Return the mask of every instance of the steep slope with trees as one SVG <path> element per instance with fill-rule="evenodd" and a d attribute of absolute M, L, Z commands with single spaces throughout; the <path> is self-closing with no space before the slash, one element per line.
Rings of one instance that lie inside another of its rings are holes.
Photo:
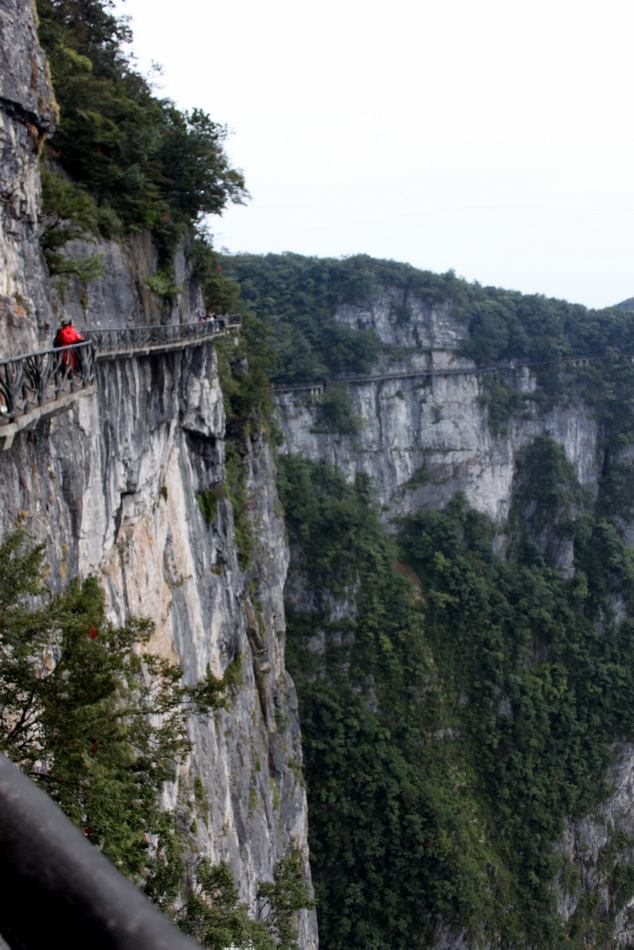
<path fill-rule="evenodd" d="M 634 826 L 631 820 L 634 723 L 630 717 L 634 651 L 632 636 L 634 366 L 634 320 L 620 309 L 598 312 L 541 297 L 528 297 L 361 257 L 339 262 L 282 256 L 283 287 L 315 286 L 317 299 L 302 299 L 296 308 L 284 292 L 275 306 L 275 257 L 236 256 L 223 263 L 240 281 L 282 355 L 286 337 L 312 327 L 310 363 L 322 362 L 319 326 L 376 335 L 379 356 L 363 380 L 352 365 L 336 372 L 357 429 L 325 425 L 323 396 L 288 389 L 276 397 L 284 436 L 279 480 L 293 556 L 286 592 L 292 670 L 298 681 L 309 803 L 312 861 L 318 896 L 321 944 L 327 948 L 540 948 L 629 946 L 634 938 L 628 914 L 634 891 Z"/>

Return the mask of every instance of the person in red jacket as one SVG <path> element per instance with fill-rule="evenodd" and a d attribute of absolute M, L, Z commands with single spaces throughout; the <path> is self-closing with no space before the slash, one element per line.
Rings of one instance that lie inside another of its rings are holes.
<path fill-rule="evenodd" d="M 62 323 L 61 327 L 57 332 L 54 343 L 55 347 L 64 347 L 82 341 L 83 337 L 78 332 L 75 328 L 72 319 Z M 70 366 L 71 370 L 75 370 L 75 355 L 73 350 L 63 352 L 62 357 L 64 367 L 66 367 L 68 360 L 68 354 L 70 354 Z"/>

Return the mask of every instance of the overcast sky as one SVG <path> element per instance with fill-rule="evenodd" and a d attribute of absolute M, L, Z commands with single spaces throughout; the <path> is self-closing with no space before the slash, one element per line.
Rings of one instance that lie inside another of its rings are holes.
<path fill-rule="evenodd" d="M 233 164 L 244 171 L 252 200 L 212 221 L 215 247 L 237 252 L 291 251 L 328 257 L 364 253 L 442 272 L 452 268 L 466 279 L 601 307 L 634 295 L 634 137 L 631 54 L 634 14 L 632 0 L 536 0 L 522 6 L 509 0 L 390 0 L 324 0 L 314 5 L 295 0 L 235 0 L 202 4 L 198 0 L 117 0 L 117 10 L 130 16 L 139 70 L 148 75 L 153 60 L 163 64 L 155 94 L 173 98 L 181 108 L 200 107 L 232 131 L 226 147 Z"/>

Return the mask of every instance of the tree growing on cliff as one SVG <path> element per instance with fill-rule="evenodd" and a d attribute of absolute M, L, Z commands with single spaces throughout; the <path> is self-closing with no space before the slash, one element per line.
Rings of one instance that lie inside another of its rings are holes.
<path fill-rule="evenodd" d="M 151 623 L 133 618 L 118 629 L 105 620 L 103 598 L 94 577 L 71 585 L 59 595 L 51 596 L 42 585 L 44 547 L 31 545 L 23 530 L 17 530 L 0 543 L 0 749 L 47 792 L 73 820 L 125 873 L 142 877 L 148 860 L 148 837 L 164 829 L 164 817 L 158 807 L 158 792 L 188 748 L 179 669 L 162 659 L 135 649 L 149 640 Z"/>
<path fill-rule="evenodd" d="M 181 929 L 210 950 L 222 950 L 229 946 L 248 947 L 252 950 L 298 950 L 297 931 L 297 916 L 300 910 L 314 908 L 315 902 L 310 896 L 304 878 L 304 860 L 300 849 L 292 844 L 274 868 L 273 881 L 260 882 L 257 893 L 258 907 L 257 920 L 250 919 L 245 903 L 240 902 L 237 886 L 227 863 L 212 866 L 205 860 L 200 861 L 195 872 L 196 884 L 184 905 L 176 914 L 175 919 Z"/>
<path fill-rule="evenodd" d="M 155 98 L 148 82 L 134 70 L 124 45 L 132 39 L 127 22 L 113 15 L 110 0 L 38 0 L 39 38 L 47 54 L 61 117 L 50 143 L 47 164 L 48 173 L 63 171 L 94 201 L 92 230 L 108 235 L 148 229 L 153 232 L 161 268 L 170 263 L 176 242 L 186 228 L 208 214 L 219 214 L 229 202 L 241 202 L 247 195 L 242 172 L 231 167 L 223 146 L 228 131 L 199 109 L 184 113 L 169 100 Z M 45 218 L 64 217 L 59 200 L 61 187 L 49 187 L 45 195 Z M 86 226 L 76 218 L 73 223 Z"/>

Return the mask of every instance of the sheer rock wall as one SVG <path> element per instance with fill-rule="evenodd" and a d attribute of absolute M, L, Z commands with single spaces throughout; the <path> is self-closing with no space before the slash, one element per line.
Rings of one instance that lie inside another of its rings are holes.
<path fill-rule="evenodd" d="M 225 417 L 213 345 L 205 344 L 174 352 L 97 363 L 97 385 L 58 414 L 46 416 L 17 434 L 10 448 L 0 452 L 0 531 L 24 520 L 35 539 L 46 541 L 53 590 L 74 576 L 96 575 L 105 592 L 108 613 L 115 622 L 130 614 L 143 615 L 156 622 L 151 649 L 183 664 L 186 683 L 198 680 L 209 668 L 218 676 L 238 654 L 242 661 L 241 680 L 228 707 L 190 720 L 193 751 L 165 796 L 165 805 L 178 810 L 186 828 L 196 819 L 193 854 L 231 862 L 243 899 L 253 902 L 258 881 L 271 878 L 274 866 L 293 842 L 306 850 L 306 801 L 300 776 L 301 754 L 296 695 L 285 668 L 283 589 L 288 557 L 274 478 L 274 463 L 264 432 L 252 437 L 246 447 L 248 513 L 255 546 L 247 569 L 239 567 L 231 502 L 221 496 L 211 525 L 202 517 L 196 494 L 225 485 Z M 0 0 L 0 356 L 14 355 L 48 346 L 60 311 L 37 240 L 40 199 L 38 152 L 42 139 L 53 127 L 55 106 L 37 36 L 34 8 L 28 0 Z M 192 320 L 201 302 L 200 290 L 191 277 L 185 245 L 177 254 L 177 277 L 183 291 L 169 308 L 144 284 L 155 265 L 155 253 L 146 235 L 125 242 L 103 242 L 104 274 L 85 294 L 79 285 L 68 287 L 63 311 L 81 326 L 110 326 Z M 315 914 L 304 914 L 300 942 L 303 950 L 317 946 Z M 208 805 L 201 804 L 194 793 L 194 780 L 201 780 Z M 95 253 L 95 246 L 68 248 L 71 254 Z"/>
<path fill-rule="evenodd" d="M 0 358 L 36 349 L 42 337 L 48 334 L 52 320 L 45 266 L 38 242 L 39 184 L 39 156 L 43 140 L 53 130 L 56 114 L 56 105 L 48 78 L 44 54 L 38 44 L 34 8 L 28 0 L 0 0 L 0 25 L 2 29 L 0 47 L 0 324 L 4 331 L 0 337 Z"/>
<path fill-rule="evenodd" d="M 359 435 L 342 435 L 325 432 L 316 403 L 301 393 L 285 393 L 278 396 L 278 413 L 285 437 L 284 451 L 330 462 L 351 481 L 356 471 L 370 474 L 386 521 L 425 508 L 441 507 L 458 491 L 464 491 L 470 504 L 502 526 L 509 512 L 517 455 L 538 436 L 547 435 L 562 445 L 581 485 L 594 493 L 603 463 L 597 450 L 599 436 L 596 420 L 581 399 L 570 397 L 544 412 L 535 396 L 536 381 L 528 366 L 507 367 L 504 379 L 525 398 L 520 417 L 512 418 L 506 431 L 497 435 L 491 428 L 483 398 L 483 376 L 474 373 L 475 363 L 456 355 L 466 331 L 446 307 L 431 308 L 413 299 L 407 324 L 395 317 L 389 293 L 366 308 L 343 306 L 337 314 L 338 321 L 354 329 L 374 328 L 383 342 L 399 348 L 402 356 L 372 371 L 383 375 L 418 374 L 410 378 L 389 378 L 348 385 L 353 411 L 361 420 Z"/>
<path fill-rule="evenodd" d="M 75 240 L 68 242 L 63 249 L 64 256 L 72 260 L 81 260 L 95 254 L 99 259 L 102 273 L 85 285 L 75 276 L 67 279 L 63 294 L 54 294 L 55 309 L 58 315 L 73 319 L 78 328 L 113 328 L 143 325 L 172 324 L 195 322 L 204 306 L 199 286 L 192 276 L 192 267 L 189 254 L 191 242 L 187 236 L 181 240 L 174 255 L 174 284 L 182 289 L 172 297 L 163 297 L 152 291 L 147 282 L 156 272 L 158 265 L 158 256 L 149 233 L 145 232 L 114 239 L 98 238 L 91 241 Z"/>
<path fill-rule="evenodd" d="M 178 783 L 166 792 L 166 804 L 180 812 L 188 828 L 197 817 L 195 853 L 215 861 L 228 860 L 235 869 L 243 896 L 252 901 L 259 880 L 271 877 L 274 865 L 292 841 L 306 845 L 306 798 L 298 771 L 301 753 L 295 689 L 284 667 L 284 631 L 283 588 L 288 556 L 274 484 L 274 466 L 265 435 L 252 439 L 247 452 L 249 506 L 255 545 L 248 570 L 239 569 L 231 503 L 221 497 L 214 521 L 208 525 L 200 511 L 196 494 L 225 484 L 223 408 L 213 347 L 208 344 L 182 352 L 99 363 L 96 393 L 78 397 L 71 408 L 18 434 L 10 450 L 0 453 L 1 521 L 5 530 L 23 516 L 35 538 L 49 538 L 48 551 L 53 586 L 70 577 L 95 573 L 105 591 L 109 614 L 116 623 L 131 615 L 150 617 L 156 625 L 150 648 L 183 665 L 186 682 L 197 682 L 209 667 L 217 677 L 238 654 L 242 660 L 242 679 L 228 708 L 191 718 L 192 755 L 179 774 Z M 201 779 L 209 805 L 207 818 L 194 796 L 194 778 Z M 311 921 L 305 923 L 304 948 L 315 946 Z"/>

